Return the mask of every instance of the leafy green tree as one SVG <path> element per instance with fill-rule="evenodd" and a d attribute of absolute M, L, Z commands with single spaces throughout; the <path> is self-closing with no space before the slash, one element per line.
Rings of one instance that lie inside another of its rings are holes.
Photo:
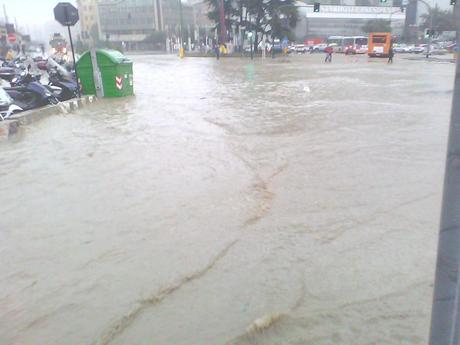
<path fill-rule="evenodd" d="M 389 20 L 379 19 L 371 19 L 366 22 L 362 27 L 363 32 L 367 33 L 374 32 L 391 32 L 391 25 Z"/>
<path fill-rule="evenodd" d="M 241 3 L 243 3 L 243 0 L 237 0 L 239 1 L 231 0 L 224 0 L 225 25 L 228 31 L 230 30 L 233 24 L 237 26 L 238 30 L 241 23 L 238 19 L 238 17 L 242 17 L 242 12 Z M 220 0 L 206 0 L 209 6 L 210 10 L 208 13 L 208 18 L 216 24 L 214 28 L 220 33 L 221 28 L 220 27 Z"/>
<path fill-rule="evenodd" d="M 235 25 L 237 31 L 240 27 L 244 27 L 246 31 L 252 30 L 256 33 L 254 41 L 254 49 L 257 51 L 259 35 L 266 35 L 270 37 L 279 38 L 286 36 L 292 38 L 293 34 L 292 31 L 298 19 L 298 10 L 295 6 L 297 0 L 224 0 L 225 17 L 227 30 L 230 30 L 231 26 Z M 210 7 L 208 17 L 217 24 L 215 28 L 220 29 L 219 0 L 206 0 Z"/>
<path fill-rule="evenodd" d="M 441 10 L 437 5 L 429 12 L 431 13 L 426 13 L 422 15 L 422 22 L 420 26 L 423 29 L 430 28 L 430 22 L 431 24 L 430 16 L 433 15 L 433 28 L 437 34 L 441 33 L 445 31 L 456 31 L 455 18 L 454 14 L 452 10 Z"/>

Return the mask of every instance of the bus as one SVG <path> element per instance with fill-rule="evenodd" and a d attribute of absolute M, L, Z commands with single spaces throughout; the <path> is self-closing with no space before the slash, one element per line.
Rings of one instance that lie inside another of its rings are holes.
<path fill-rule="evenodd" d="M 329 36 L 326 41 L 327 45 L 332 47 L 334 51 L 335 52 L 339 52 L 339 53 L 343 52 L 343 42 L 344 36 Z"/>
<path fill-rule="evenodd" d="M 391 33 L 384 32 L 382 33 L 370 33 L 368 48 L 368 53 L 369 57 L 388 57 L 390 48 L 392 43 Z"/>
<path fill-rule="evenodd" d="M 342 49 L 345 54 L 364 54 L 368 52 L 368 38 L 364 36 L 351 36 L 349 37 L 344 37 L 342 43 Z"/>
<path fill-rule="evenodd" d="M 65 54 L 67 53 L 67 43 L 64 37 L 59 33 L 54 33 L 51 37 L 49 43 L 52 49 L 52 53 L 54 54 L 58 53 Z"/>

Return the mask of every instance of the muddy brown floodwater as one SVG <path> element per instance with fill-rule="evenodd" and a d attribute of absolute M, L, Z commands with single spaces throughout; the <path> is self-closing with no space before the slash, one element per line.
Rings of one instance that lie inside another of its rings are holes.
<path fill-rule="evenodd" d="M 0 343 L 7 345 L 186 345 L 255 344 L 266 345 L 387 344 L 425 344 L 428 338 L 441 191 L 455 65 L 397 59 L 390 67 L 382 61 L 368 62 L 367 58 L 335 56 L 332 64 L 322 64 L 322 54 L 297 57 L 262 61 L 192 58 L 180 60 L 172 56 L 134 56 L 136 97 L 102 101 L 73 114 L 52 117 L 27 127 L 22 140 L 0 146 Z"/>

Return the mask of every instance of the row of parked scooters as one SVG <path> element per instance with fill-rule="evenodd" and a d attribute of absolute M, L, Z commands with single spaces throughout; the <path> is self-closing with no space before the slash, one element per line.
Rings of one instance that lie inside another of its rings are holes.
<path fill-rule="evenodd" d="M 79 94 L 74 71 L 69 66 L 65 67 L 57 62 L 51 57 L 46 60 L 34 61 L 25 57 L 21 57 L 9 62 L 0 62 L 0 76 L 1 80 L 0 95 L 0 121 L 4 120 L 18 112 L 29 110 L 64 101 L 77 97 Z"/>

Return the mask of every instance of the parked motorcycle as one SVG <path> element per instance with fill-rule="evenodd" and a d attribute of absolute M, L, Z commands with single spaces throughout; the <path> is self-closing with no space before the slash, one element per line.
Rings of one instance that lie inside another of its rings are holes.
<path fill-rule="evenodd" d="M 70 72 L 51 58 L 49 58 L 47 63 L 48 77 L 49 81 L 48 86 L 56 88 L 60 88 L 62 92 L 58 93 L 54 92 L 59 100 L 63 101 L 79 97 L 78 86 L 72 73 Z"/>
<path fill-rule="evenodd" d="M 23 111 L 23 109 L 16 105 L 13 100 L 3 88 L 0 88 L 0 121 L 2 121 L 8 118 L 12 115 L 17 112 Z"/>
<path fill-rule="evenodd" d="M 23 71 L 20 75 L 13 78 L 11 82 L 11 87 L 4 89 L 13 100 L 15 104 L 24 110 L 28 110 L 51 104 L 56 104 L 60 102 L 55 95 L 47 88 L 38 81 L 39 77 L 32 76 L 28 71 Z"/>

